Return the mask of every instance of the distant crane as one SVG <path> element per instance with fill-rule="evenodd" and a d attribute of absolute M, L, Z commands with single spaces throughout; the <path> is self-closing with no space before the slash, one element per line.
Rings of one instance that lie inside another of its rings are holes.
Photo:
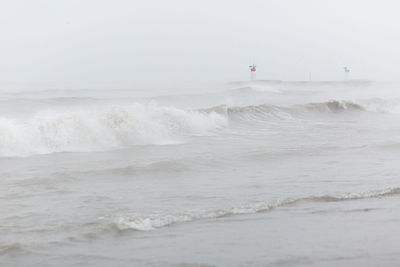
<path fill-rule="evenodd" d="M 255 81 L 256 79 L 256 65 L 254 64 L 250 65 L 249 65 L 251 76 L 251 81 Z"/>

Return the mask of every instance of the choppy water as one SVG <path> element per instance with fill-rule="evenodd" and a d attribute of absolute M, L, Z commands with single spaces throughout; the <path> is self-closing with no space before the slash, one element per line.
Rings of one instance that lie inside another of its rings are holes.
<path fill-rule="evenodd" d="M 397 266 L 400 262 L 399 238 L 397 227 L 400 220 L 400 116 L 400 87 L 396 84 L 364 82 L 329 83 L 299 83 L 260 82 L 256 83 L 233 83 L 226 87 L 195 94 L 182 94 L 146 97 L 136 95 L 134 90 L 65 90 L 21 91 L 3 89 L 0 93 L 0 264 L 6 266 L 295 266 L 304 265 L 327 266 Z"/>

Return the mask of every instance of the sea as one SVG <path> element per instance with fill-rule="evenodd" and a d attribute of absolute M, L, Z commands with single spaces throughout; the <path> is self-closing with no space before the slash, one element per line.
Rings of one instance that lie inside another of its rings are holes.
<path fill-rule="evenodd" d="M 400 266 L 400 196 L 400 83 L 367 81 L 315 82 L 254 81 L 250 82 L 233 82 L 197 90 L 169 93 L 161 88 L 155 93 L 132 88 L 126 89 L 24 88 L 1 86 L 0 94 L 0 266 L 287 266 Z"/>

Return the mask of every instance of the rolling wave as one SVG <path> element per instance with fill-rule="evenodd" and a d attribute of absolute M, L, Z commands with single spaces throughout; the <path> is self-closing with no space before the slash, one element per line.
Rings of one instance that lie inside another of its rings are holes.
<path fill-rule="evenodd" d="M 221 105 L 205 109 L 200 109 L 197 111 L 204 113 L 216 113 L 226 116 L 232 120 L 239 118 L 243 120 L 249 119 L 266 118 L 275 118 L 286 119 L 301 116 L 339 114 L 348 115 L 365 112 L 382 113 L 400 113 L 400 100 L 396 99 L 391 100 L 375 99 L 367 99 L 365 100 L 352 101 L 348 100 L 331 100 L 323 102 L 310 103 L 281 106 L 268 104 L 241 106 L 233 106 Z"/>
<path fill-rule="evenodd" d="M 251 203 L 239 206 L 222 209 L 209 210 L 195 213 L 186 213 L 170 215 L 160 215 L 144 217 L 125 217 L 117 218 L 115 221 L 116 226 L 121 230 L 125 230 L 129 229 L 143 231 L 153 230 L 173 224 L 205 219 L 212 219 L 243 214 L 249 214 L 269 211 L 281 207 L 308 202 L 315 203 L 322 203 L 346 201 L 367 199 L 393 196 L 400 195 L 400 188 L 398 187 L 380 190 L 357 193 L 353 193 L 334 195 L 308 196 L 297 198 L 291 198 L 269 202 L 261 202 Z"/>
<path fill-rule="evenodd" d="M 229 107 L 231 106 L 222 105 L 214 107 L 207 109 L 199 109 L 200 112 L 210 113 L 214 112 L 219 114 L 223 114 L 227 115 L 231 114 L 248 113 L 261 113 L 266 114 L 281 111 L 294 114 L 296 113 L 309 111 L 310 112 L 335 113 L 341 112 L 362 111 L 368 111 L 368 107 L 365 107 L 361 104 L 350 101 L 331 100 L 326 102 L 316 103 L 310 103 L 299 105 L 294 105 L 286 107 L 267 104 L 257 105 L 241 106 L 237 106 Z"/>
<path fill-rule="evenodd" d="M 243 106 L 233 106 L 221 105 L 210 108 L 190 110 L 173 107 L 165 107 L 149 104 L 116 105 L 109 107 L 100 107 L 96 110 L 94 106 L 79 110 L 75 107 L 68 110 L 47 110 L 38 112 L 28 119 L 21 119 L 0 118 L 0 157 L 27 156 L 37 154 L 45 154 L 57 152 L 77 152 L 100 151 L 138 145 L 156 145 L 175 144 L 184 142 L 186 137 L 208 135 L 215 132 L 215 130 L 228 126 L 229 121 L 246 121 L 265 120 L 270 118 L 289 119 L 299 116 L 314 114 L 350 114 L 356 112 L 391 112 L 396 110 L 398 103 L 374 99 L 359 102 L 334 100 L 318 103 L 311 103 L 288 106 L 279 106 L 267 104 Z"/>
<path fill-rule="evenodd" d="M 400 196 L 400 187 L 385 188 L 387 189 L 369 191 L 356 193 L 350 193 L 307 196 L 295 198 L 289 198 L 272 201 L 265 201 L 251 202 L 241 205 L 224 208 L 219 208 L 207 210 L 202 210 L 183 213 L 140 216 L 127 215 L 107 214 L 103 216 L 97 217 L 95 221 L 91 220 L 80 223 L 75 223 L 70 225 L 56 224 L 50 227 L 41 225 L 37 225 L 38 228 L 32 229 L 32 231 L 39 231 L 43 234 L 52 234 L 54 231 L 61 232 L 65 231 L 66 226 L 69 230 L 74 229 L 79 229 L 80 234 L 70 236 L 70 233 L 60 239 L 57 237 L 47 240 L 48 244 L 53 244 L 57 242 L 61 244 L 71 241 L 76 242 L 100 237 L 109 232 L 130 230 L 139 231 L 150 231 L 176 224 L 235 216 L 247 214 L 253 214 L 272 211 L 282 207 L 292 206 L 309 203 L 318 203 L 322 204 L 326 203 L 352 201 L 378 198 Z M 30 249 L 31 244 L 21 243 L 17 243 L 11 241 L 0 244 L 0 255 L 5 254 L 10 254 L 32 253 Z M 358 209 L 348 210 L 343 212 L 367 212 L 374 209 L 366 207 Z"/>
<path fill-rule="evenodd" d="M 227 124 L 227 119 L 219 114 L 213 113 L 206 114 L 195 111 L 189 111 L 171 107 L 160 107 L 153 105 L 135 104 L 130 106 L 116 106 L 95 110 L 76 110 L 60 112 L 50 111 L 44 111 L 37 113 L 31 118 L 27 120 L 20 120 L 4 118 L 0 118 L 0 156 L 7 157 L 70 151 L 91 151 L 104 150 L 134 145 L 144 145 L 151 144 L 160 145 L 181 143 L 186 136 L 201 135 L 207 135 L 212 131 Z"/>

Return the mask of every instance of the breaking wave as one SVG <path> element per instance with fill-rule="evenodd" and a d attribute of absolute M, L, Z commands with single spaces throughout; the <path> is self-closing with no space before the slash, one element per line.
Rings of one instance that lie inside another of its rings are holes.
<path fill-rule="evenodd" d="M 136 145 L 159 145 L 176 144 L 184 142 L 186 137 L 208 135 L 214 133 L 218 129 L 227 126 L 229 121 L 253 121 L 277 118 L 284 120 L 291 119 L 299 116 L 313 114 L 331 114 L 359 112 L 390 112 L 396 110 L 400 103 L 374 99 L 360 102 L 332 100 L 325 102 L 286 106 L 267 105 L 233 106 L 221 105 L 206 109 L 188 110 L 171 107 L 164 107 L 153 104 L 146 104 L 118 105 L 109 107 L 78 109 L 60 111 L 50 110 L 38 112 L 28 119 L 22 119 L 0 118 L 0 157 L 27 156 L 37 154 L 45 154 L 57 152 L 76 152 L 101 151 Z"/>
<path fill-rule="evenodd" d="M 321 203 L 357 200 L 373 198 L 376 198 L 400 195 L 400 187 L 357 193 L 353 193 L 333 195 L 312 196 L 296 198 L 291 198 L 269 202 L 261 202 L 251 203 L 239 206 L 222 209 L 211 210 L 194 213 L 186 213 L 171 215 L 159 215 L 144 217 L 121 217 L 116 219 L 115 223 L 119 230 L 127 230 L 129 229 L 143 231 L 153 230 L 173 224 L 205 219 L 213 219 L 230 216 L 244 214 L 249 214 L 269 211 L 283 206 L 287 206 L 307 202 Z"/>
<path fill-rule="evenodd" d="M 43 111 L 26 120 L 18 119 L 0 118 L 0 156 L 7 157 L 70 151 L 91 151 L 112 149 L 126 146 L 151 144 L 160 145 L 181 143 L 185 137 L 196 135 L 208 135 L 214 130 L 227 124 L 227 119 L 222 115 L 212 112 L 206 114 L 201 112 L 184 110 L 172 107 L 160 107 L 153 105 L 134 104 L 130 106 L 117 106 L 105 108 L 99 110 L 47 111 Z"/>
<path fill-rule="evenodd" d="M 246 113 L 260 113 L 267 114 L 276 112 L 280 111 L 281 112 L 293 113 L 294 114 L 300 112 L 307 112 L 305 111 L 313 112 L 317 111 L 318 112 L 335 113 L 349 111 L 370 111 L 361 104 L 350 101 L 330 100 L 332 101 L 328 101 L 319 103 L 311 103 L 300 105 L 294 105 L 286 107 L 267 104 L 258 105 L 242 106 L 232 107 L 224 105 L 214 107 L 207 109 L 201 109 L 200 111 L 208 113 L 212 113 L 213 112 L 227 115 L 231 114 Z"/>
<path fill-rule="evenodd" d="M 263 120 L 270 118 L 276 118 L 285 120 L 303 116 L 321 114 L 321 115 L 328 114 L 335 114 L 359 112 L 379 112 L 384 110 L 374 107 L 372 110 L 360 103 L 356 103 L 351 101 L 346 101 L 332 100 L 326 102 L 301 104 L 286 106 L 280 106 L 268 104 L 243 106 L 232 106 L 222 105 L 206 109 L 200 109 L 199 111 L 203 113 L 217 113 L 226 116 L 231 120 L 238 120 L 242 121 L 244 120 L 253 121 L 262 119 Z"/>
<path fill-rule="evenodd" d="M 332 100 L 324 102 L 309 103 L 284 106 L 280 106 L 268 104 L 241 106 L 233 106 L 221 105 L 206 109 L 199 109 L 200 112 L 205 113 L 215 113 L 227 116 L 231 119 L 234 119 L 238 117 L 246 119 L 276 117 L 283 119 L 292 118 L 303 115 L 330 114 L 350 114 L 360 112 L 389 113 L 400 113 L 400 100 L 398 99 L 389 100 L 377 99 L 367 99 L 365 100 L 352 101 L 346 100 Z"/>
<path fill-rule="evenodd" d="M 332 100 L 327 102 L 319 103 L 312 103 L 304 105 L 304 108 L 310 110 L 315 110 L 323 112 L 332 112 L 355 111 L 365 111 L 366 109 L 360 104 L 355 103 L 350 101 L 344 101 Z"/>

